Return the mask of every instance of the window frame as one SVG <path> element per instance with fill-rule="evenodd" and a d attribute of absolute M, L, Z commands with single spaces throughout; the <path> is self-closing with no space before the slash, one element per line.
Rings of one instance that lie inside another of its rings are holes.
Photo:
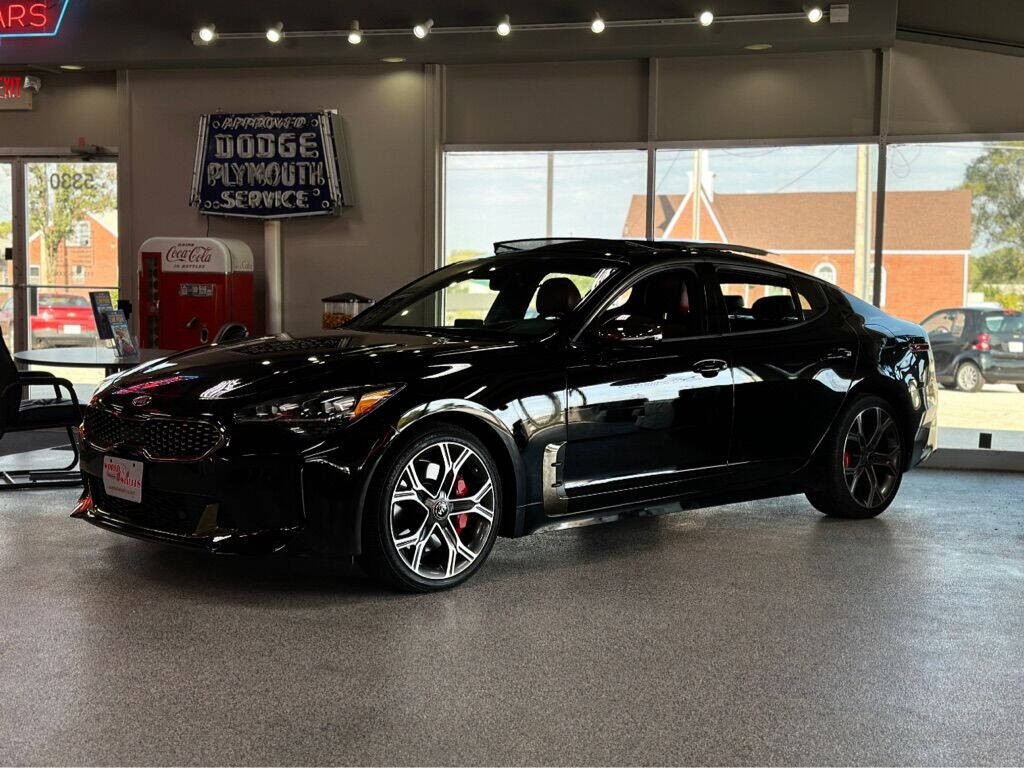
<path fill-rule="evenodd" d="M 693 273 L 699 285 L 698 296 L 703 305 L 703 333 L 680 337 L 633 341 L 624 339 L 617 343 L 629 345 L 671 344 L 720 336 L 711 306 L 705 261 L 691 258 L 674 258 L 670 260 L 640 266 L 629 272 L 617 283 L 607 288 L 605 294 L 594 300 L 596 306 L 588 310 L 579 327 L 571 336 L 571 342 L 575 344 L 595 337 L 598 319 L 609 306 L 626 290 L 631 288 L 639 282 L 653 275 L 678 269 L 686 269 Z"/>
<path fill-rule="evenodd" d="M 822 289 L 820 293 L 824 303 L 823 311 L 811 317 L 805 317 L 803 308 L 797 304 L 802 319 L 797 322 L 773 328 L 765 328 L 745 330 L 733 330 L 730 326 L 720 282 L 718 276 L 720 272 L 733 272 L 768 275 L 784 281 L 793 295 L 799 296 L 799 290 L 792 274 L 784 270 L 774 269 L 768 266 L 740 264 L 736 265 L 721 261 L 711 261 L 713 272 L 707 284 L 707 290 L 715 300 L 717 309 L 714 314 L 718 317 L 722 336 L 739 336 L 787 331 L 805 326 L 820 320 L 828 314 L 831 304 L 827 290 Z M 808 275 L 802 275 L 803 278 L 813 282 L 828 284 L 818 278 Z"/>

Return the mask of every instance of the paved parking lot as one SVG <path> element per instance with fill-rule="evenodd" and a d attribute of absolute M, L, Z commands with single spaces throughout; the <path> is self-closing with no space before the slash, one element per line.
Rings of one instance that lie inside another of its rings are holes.
<path fill-rule="evenodd" d="M 939 426 L 998 430 L 1024 430 L 1024 394 L 1013 385 L 987 385 L 979 392 L 974 393 L 943 389 L 939 393 Z"/>

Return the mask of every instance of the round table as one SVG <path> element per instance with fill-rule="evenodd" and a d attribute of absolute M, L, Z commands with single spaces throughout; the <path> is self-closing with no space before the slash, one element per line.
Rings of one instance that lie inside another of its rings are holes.
<path fill-rule="evenodd" d="M 16 352 L 12 355 L 17 362 L 35 365 L 82 368 L 102 368 L 108 376 L 114 373 L 163 357 L 174 354 L 175 350 L 153 349 L 142 349 L 135 355 L 124 357 L 116 357 L 114 349 L 105 347 L 51 348 Z"/>

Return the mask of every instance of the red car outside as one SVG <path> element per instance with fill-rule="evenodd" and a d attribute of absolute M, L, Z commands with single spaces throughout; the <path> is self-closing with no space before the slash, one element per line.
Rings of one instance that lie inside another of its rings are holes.
<path fill-rule="evenodd" d="M 94 346 L 97 338 L 96 326 L 90 302 L 86 297 L 68 293 L 41 293 L 38 297 L 38 312 L 30 317 L 31 348 L 40 348 L 62 346 Z M 10 344 L 11 338 L 10 332 L 13 315 L 13 296 L 0 307 L 0 324 L 6 341 Z"/>

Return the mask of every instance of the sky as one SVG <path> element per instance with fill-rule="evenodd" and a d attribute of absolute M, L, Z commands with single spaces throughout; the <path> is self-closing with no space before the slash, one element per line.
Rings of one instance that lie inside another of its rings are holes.
<path fill-rule="evenodd" d="M 487 252 L 495 240 L 546 235 L 547 153 L 519 152 L 515 153 L 449 153 L 446 157 L 446 252 L 459 249 Z M 636 149 L 600 152 L 555 152 L 553 180 L 553 236 L 620 237 L 631 197 L 646 190 L 646 154 Z M 854 191 L 857 149 L 852 145 L 713 149 L 706 154 L 716 193 Z M 887 190 L 951 189 L 961 185 L 966 166 L 984 150 L 981 143 L 890 145 L 888 159 Z M 689 190 L 693 159 L 692 150 L 662 150 L 658 152 L 656 189 L 659 194 L 683 194 Z M 875 147 L 869 148 L 873 179 L 878 156 Z"/>

